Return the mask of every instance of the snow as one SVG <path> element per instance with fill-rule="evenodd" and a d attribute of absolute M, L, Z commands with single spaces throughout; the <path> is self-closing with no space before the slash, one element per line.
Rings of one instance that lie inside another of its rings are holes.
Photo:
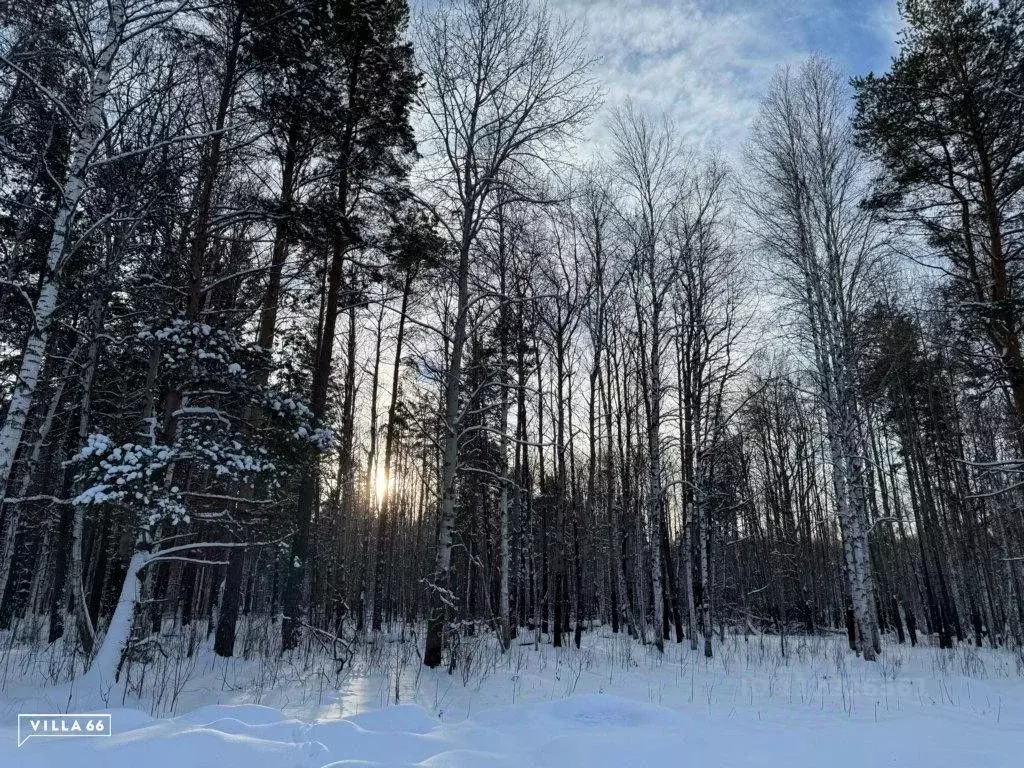
<path fill-rule="evenodd" d="M 887 646 L 879 663 L 864 663 L 845 650 L 843 637 L 791 639 L 784 659 L 774 637 L 728 637 L 713 660 L 671 642 L 662 658 L 653 650 L 601 630 L 584 634 L 583 650 L 520 643 L 501 656 L 491 636 L 464 639 L 460 648 L 463 663 L 454 673 L 420 668 L 414 645 L 387 635 L 359 655 L 335 683 L 312 695 L 323 680 L 306 659 L 301 666 L 270 668 L 270 662 L 203 658 L 181 696 L 179 716 L 152 717 L 139 709 L 87 709 L 112 713 L 113 736 L 102 739 L 32 739 L 18 750 L 14 733 L 15 713 L 48 704 L 59 709 L 75 691 L 22 688 L 9 680 L 0 696 L 0 767 L 37 768 L 74 765 L 83 768 L 309 768 L 352 766 L 404 766 L 461 767 L 586 766 L 590 768 L 684 764 L 714 767 L 867 768 L 886 766 L 941 768 L 1017 768 L 1024 750 L 1024 668 L 1011 652 L 962 646 L 954 650 Z"/>

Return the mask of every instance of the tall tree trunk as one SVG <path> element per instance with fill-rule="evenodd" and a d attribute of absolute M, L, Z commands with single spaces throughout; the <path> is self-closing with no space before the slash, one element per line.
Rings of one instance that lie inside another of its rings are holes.
<path fill-rule="evenodd" d="M 37 387 L 50 332 L 50 325 L 57 306 L 62 272 L 66 258 L 68 244 L 79 205 L 86 190 L 89 165 L 105 131 L 105 111 L 115 59 L 123 41 L 127 22 L 125 0 L 112 0 L 108 6 L 109 14 L 86 99 L 86 107 L 61 193 L 37 298 L 34 304 L 31 329 L 23 352 L 21 365 L 0 432 L 0 501 L 4 498 L 17 451 Z"/>
<path fill-rule="evenodd" d="M 663 503 L 661 447 L 661 401 L 662 391 L 660 350 L 661 346 L 660 327 L 657 306 L 652 317 L 649 365 L 649 406 L 647 430 L 648 450 L 648 523 L 650 534 L 650 569 L 653 597 L 654 643 L 659 651 L 664 651 L 664 638 L 662 628 L 664 620 L 664 608 L 662 581 L 661 538 Z M 652 288 L 657 289 L 652 274 Z"/>
<path fill-rule="evenodd" d="M 17 495 L 20 500 L 16 503 L 8 503 L 9 513 L 6 520 L 6 528 L 0 548 L 0 597 L 8 595 L 7 589 L 11 570 L 15 562 L 17 535 L 21 518 L 21 498 L 25 497 L 31 486 L 35 470 L 47 441 L 68 380 L 71 368 L 79 352 L 79 346 L 67 357 L 61 371 L 56 374 L 54 388 L 46 411 L 40 424 L 22 475 Z M 66 503 L 62 508 L 71 508 Z M 63 523 L 64 515 L 62 510 L 61 518 Z"/>
<path fill-rule="evenodd" d="M 457 276 L 457 295 L 455 320 L 452 335 L 451 353 L 444 379 L 444 398 L 440 505 L 434 566 L 430 593 L 428 624 L 423 663 L 431 669 L 441 664 L 447 613 L 453 597 L 450 588 L 450 571 L 457 496 L 457 481 L 461 427 L 461 400 L 463 358 L 466 346 L 469 306 L 469 274 L 473 227 L 472 216 L 473 207 L 467 205 L 464 210 Z"/>
<path fill-rule="evenodd" d="M 364 607 L 366 614 L 363 621 L 364 625 L 369 625 L 375 632 L 381 630 L 381 618 L 377 603 L 378 568 L 380 545 L 385 529 L 384 507 L 387 493 L 387 475 L 383 475 L 383 488 L 378 488 L 377 457 L 377 403 L 379 384 L 383 320 L 385 309 L 383 302 L 377 317 L 371 387 L 371 392 L 369 436 L 370 444 L 367 456 L 366 479 L 366 491 L 368 502 L 376 512 L 376 527 L 371 520 L 368 545 L 368 557 L 365 564 L 367 587 L 367 597 Z"/>
<path fill-rule="evenodd" d="M 79 633 L 84 646 L 90 651 L 94 632 L 85 607 L 82 583 L 81 558 L 81 537 L 84 524 L 84 505 L 73 505 L 65 504 L 61 510 L 59 545 L 56 554 L 51 601 L 49 639 L 51 643 L 63 636 L 63 606 L 68 588 L 75 603 L 75 612 L 78 618 Z M 90 334 L 85 364 L 82 375 L 77 437 L 79 446 L 85 445 L 88 437 L 90 420 L 92 385 L 98 360 L 99 348 L 98 335 L 101 329 L 102 301 L 97 298 L 90 308 Z M 64 467 L 60 498 L 68 500 L 74 487 L 74 474 L 71 467 Z M 69 560 L 72 567 L 68 571 Z"/>
<path fill-rule="evenodd" d="M 300 481 L 294 520 L 295 524 L 282 599 L 282 651 L 291 650 L 298 645 L 301 627 L 305 622 L 308 603 L 310 528 L 316 499 L 317 475 L 319 466 L 318 457 L 312 453 L 305 460 Z M 347 241 L 339 226 L 335 229 L 331 259 L 328 272 L 323 322 L 319 337 L 313 375 L 311 410 L 314 424 L 321 424 L 327 410 L 328 392 L 337 322 L 344 280 L 344 267 Z"/>

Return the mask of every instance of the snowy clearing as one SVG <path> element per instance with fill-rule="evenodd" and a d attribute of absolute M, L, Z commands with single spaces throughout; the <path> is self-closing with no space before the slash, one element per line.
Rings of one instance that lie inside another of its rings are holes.
<path fill-rule="evenodd" d="M 318 768 L 322 766 L 642 766 L 684 761 L 704 766 L 784 766 L 788 768 L 901 766 L 1009 768 L 1019 766 L 1024 749 L 1024 679 L 1014 654 L 963 646 L 951 651 L 888 645 L 880 663 L 863 663 L 847 651 L 842 637 L 788 638 L 788 657 L 780 656 L 777 636 L 729 637 L 709 662 L 685 645 L 668 644 L 664 657 L 623 637 L 588 632 L 581 650 L 519 644 L 502 657 L 489 636 L 473 639 L 454 674 L 420 669 L 414 644 L 393 638 L 365 651 L 333 686 L 323 683 L 324 672 L 311 667 L 268 669 L 268 663 L 219 660 L 204 651 L 181 692 L 175 717 L 152 717 L 153 701 L 120 700 L 121 691 L 108 693 L 108 707 L 76 710 L 111 712 L 114 735 L 104 739 L 32 739 L 18 749 L 15 727 L 17 712 L 67 711 L 67 703 L 85 707 L 90 700 L 65 686 L 47 689 L 9 680 L 1 699 L 0 766 L 49 766 L 179 768 Z"/>

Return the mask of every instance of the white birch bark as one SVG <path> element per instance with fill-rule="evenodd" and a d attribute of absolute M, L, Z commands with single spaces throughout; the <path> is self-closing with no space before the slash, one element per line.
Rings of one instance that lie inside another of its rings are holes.
<path fill-rule="evenodd" d="M 443 438 L 440 513 L 435 556 L 432 603 L 424 661 L 427 666 L 435 667 L 440 664 L 443 647 L 443 635 L 447 605 L 451 600 L 449 586 L 457 489 L 456 485 L 459 456 L 459 441 L 461 426 L 460 398 L 462 379 L 462 360 L 466 341 L 469 304 L 469 251 L 471 246 L 470 227 L 467 214 L 459 269 L 458 302 L 452 340 L 452 352 L 445 378 L 444 411 L 445 434 Z"/>
<path fill-rule="evenodd" d="M 114 613 L 108 625 L 101 644 L 80 684 L 89 691 L 106 691 L 115 683 L 122 657 L 128 644 L 136 607 L 143 595 L 144 583 L 142 572 L 145 568 L 161 560 L 172 559 L 183 559 L 184 554 L 190 551 L 212 548 L 226 549 L 245 545 L 214 541 L 177 545 L 156 551 L 147 551 L 147 545 L 140 536 L 135 541 L 133 552 L 126 571 Z"/>
<path fill-rule="evenodd" d="M 695 504 L 700 568 L 702 589 L 701 612 L 701 633 L 703 637 L 705 657 L 711 658 L 713 654 L 712 647 L 711 605 L 712 589 L 710 578 L 709 547 L 709 533 L 707 521 L 707 511 L 703 502 L 703 479 L 698 484 Z"/>
<path fill-rule="evenodd" d="M 507 416 L 509 405 L 509 389 L 507 383 L 503 381 L 502 407 L 499 415 L 501 467 L 502 476 L 499 503 L 500 527 L 500 558 L 499 615 L 499 638 L 503 650 L 507 650 L 511 641 L 510 620 L 509 572 L 511 567 L 509 539 L 510 531 L 510 499 L 507 455 L 510 443 L 507 426 Z"/>
<path fill-rule="evenodd" d="M 68 357 L 61 371 L 58 375 L 54 391 L 43 420 L 38 429 L 17 493 L 18 498 L 25 497 L 30 487 L 34 469 L 42 453 L 42 449 L 48 437 L 67 382 L 71 367 L 79 352 L 80 344 Z M 14 548 L 21 517 L 21 503 L 8 504 L 10 508 L 0 548 L 0 597 L 5 593 L 14 559 Z"/>
<path fill-rule="evenodd" d="M 808 305 L 807 310 L 816 347 L 816 362 L 832 464 L 837 510 L 842 537 L 844 559 L 856 630 L 856 646 L 866 660 L 873 660 L 880 649 L 868 537 L 868 507 L 865 459 L 866 451 L 860 427 L 858 409 L 850 379 L 848 340 L 849 333 L 845 310 L 845 298 L 842 258 L 826 236 L 822 255 L 817 254 L 813 245 L 808 245 L 806 273 Z"/>
<path fill-rule="evenodd" d="M 855 644 L 866 660 L 874 659 L 880 647 L 869 550 L 869 498 L 867 456 L 854 377 L 853 318 L 858 302 L 864 301 L 864 289 L 877 275 L 877 241 L 872 215 L 858 207 L 866 173 L 852 141 L 842 83 L 843 77 L 822 59 L 812 59 L 796 74 L 780 72 L 764 102 L 761 116 L 753 128 L 752 172 L 762 185 L 747 195 L 747 205 L 760 223 L 762 245 L 786 264 L 785 282 L 789 297 L 799 306 L 805 325 L 831 459 L 837 516 L 841 527 L 845 573 L 856 627 Z"/>
<path fill-rule="evenodd" d="M 142 585 L 141 580 L 141 572 L 148 564 L 151 557 L 144 552 L 137 550 L 132 555 L 113 614 L 101 644 L 94 657 L 85 676 L 81 679 L 80 687 L 87 692 L 101 693 L 110 689 L 114 684 L 122 653 L 129 639 L 136 604 L 140 597 Z"/>
<path fill-rule="evenodd" d="M 83 548 L 85 505 L 76 505 L 74 509 L 70 546 L 70 565 L 67 578 L 77 617 L 77 625 L 80 638 L 88 653 L 92 653 L 95 643 L 95 630 L 89 612 L 84 590 Z M 93 333 L 90 341 L 85 369 L 83 373 L 78 434 L 79 443 L 84 445 L 88 437 L 91 412 L 91 390 L 98 360 L 99 346 L 97 335 L 99 328 L 98 318 L 101 309 L 98 299 L 93 305 L 91 312 L 97 321 L 93 326 Z M 68 487 L 74 487 L 70 481 Z"/>
<path fill-rule="evenodd" d="M 127 17 L 124 0 L 112 0 L 109 4 L 109 16 L 90 84 L 86 111 L 77 131 L 78 136 L 69 163 L 67 178 L 61 190 L 61 201 L 55 216 L 53 230 L 37 298 L 33 310 L 33 323 L 24 351 L 18 376 L 0 434 L 0 499 L 4 498 L 14 462 L 38 384 L 46 350 L 53 315 L 57 307 L 62 269 L 65 261 L 69 237 L 81 199 L 86 189 L 86 178 L 90 163 L 103 134 L 105 106 L 110 87 L 114 62 L 124 36 Z"/>
<path fill-rule="evenodd" d="M 653 598 L 654 642 L 659 651 L 664 651 L 664 604 L 662 582 L 661 534 L 662 496 L 662 473 L 660 427 L 661 417 L 661 379 L 659 350 L 661 343 L 659 323 L 656 313 L 652 329 L 650 369 L 650 414 L 648 428 L 648 512 L 651 541 L 651 553 L 650 564 Z"/>
<path fill-rule="evenodd" d="M 686 533 L 684 545 L 684 565 L 686 580 L 686 594 L 690 641 L 691 650 L 696 651 L 698 647 L 697 636 L 697 622 L 693 572 L 693 553 L 694 519 L 696 514 L 695 503 L 689 503 L 685 512 L 686 518 L 684 524 Z"/>

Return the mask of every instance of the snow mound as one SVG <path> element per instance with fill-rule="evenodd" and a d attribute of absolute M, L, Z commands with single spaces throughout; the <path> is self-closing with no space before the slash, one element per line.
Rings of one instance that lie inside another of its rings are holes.
<path fill-rule="evenodd" d="M 418 763 L 448 748 L 447 742 L 434 737 L 413 733 L 403 732 L 398 725 L 389 731 L 369 731 L 348 719 L 315 723 L 308 731 L 307 738 L 324 746 L 329 755 L 342 759 L 360 760 L 369 762 L 411 764 Z M 392 709 L 382 710 L 385 718 Z"/>
<path fill-rule="evenodd" d="M 279 711 L 270 707 L 252 704 L 241 705 L 212 705 L 202 707 L 192 712 L 175 718 L 175 722 L 189 724 L 207 724 L 222 719 L 232 719 L 250 725 L 262 725 L 278 722 L 285 719 L 284 715 Z"/>
<path fill-rule="evenodd" d="M 229 735 L 250 736 L 266 740 L 291 742 L 310 741 L 306 736 L 311 729 L 311 724 L 295 719 L 286 719 L 273 722 L 254 724 L 249 724 L 232 717 L 218 719 L 210 723 L 197 724 L 205 728 Z"/>
<path fill-rule="evenodd" d="M 465 768 L 469 766 L 476 768 L 522 768 L 522 761 L 501 754 L 467 749 L 458 749 L 440 753 L 418 764 L 424 768 Z"/>
<path fill-rule="evenodd" d="M 266 739 L 250 734 L 233 734 L 196 726 L 179 726 L 169 721 L 120 733 L 114 720 L 114 735 L 108 738 L 82 739 L 66 738 L 34 739 L 8 758 L 0 754 L 0 764 L 14 768 L 53 768 L 57 766 L 74 766 L 78 768 L 283 768 L 303 768 L 321 765 L 326 762 L 326 751 L 321 744 Z"/>
<path fill-rule="evenodd" d="M 111 720 L 118 723 L 118 729 L 121 731 L 130 731 L 159 722 L 149 714 L 137 709 L 120 708 L 105 710 L 102 711 L 111 713 Z"/>
<path fill-rule="evenodd" d="M 420 706 L 411 704 L 391 706 L 385 709 L 372 710 L 353 715 L 345 718 L 349 721 L 368 731 L 389 732 L 394 732 L 398 731 L 416 734 L 425 734 L 439 726 L 438 720 L 432 717 Z"/>

